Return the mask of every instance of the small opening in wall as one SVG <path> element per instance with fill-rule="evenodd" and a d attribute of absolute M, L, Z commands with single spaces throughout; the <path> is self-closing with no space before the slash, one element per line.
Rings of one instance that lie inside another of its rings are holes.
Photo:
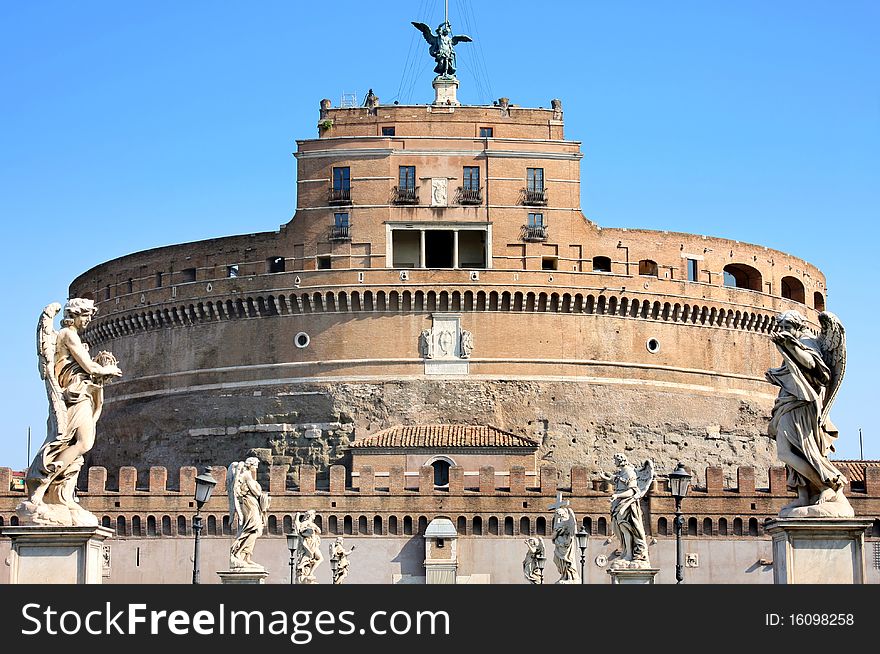
<path fill-rule="evenodd" d="M 523 504 L 523 508 L 528 508 L 528 503 L 529 502 L 525 501 L 521 504 Z"/>
<path fill-rule="evenodd" d="M 336 502 L 334 501 L 332 502 L 331 503 L 331 507 L 334 508 L 337 506 Z"/>
<path fill-rule="evenodd" d="M 310 338 L 308 334 L 304 332 L 299 332 L 294 338 L 294 342 L 297 347 L 302 349 L 308 346 L 310 342 Z"/>
<path fill-rule="evenodd" d="M 239 267 L 237 264 L 227 265 L 227 278 L 234 278 L 239 276 Z"/>
<path fill-rule="evenodd" d="M 331 259 L 329 256 L 323 257 L 317 257 L 317 261 L 316 265 L 317 269 L 322 270 L 331 269 Z"/>
<path fill-rule="evenodd" d="M 659 341 L 655 338 L 650 338 L 646 343 L 646 348 L 650 353 L 655 354 L 660 351 L 660 345 Z"/>
<path fill-rule="evenodd" d="M 558 270 L 558 257 L 542 257 L 542 270 Z"/>
<path fill-rule="evenodd" d="M 444 548 L 445 544 L 444 539 L 442 538 L 438 538 L 436 542 L 437 549 L 438 548 Z"/>

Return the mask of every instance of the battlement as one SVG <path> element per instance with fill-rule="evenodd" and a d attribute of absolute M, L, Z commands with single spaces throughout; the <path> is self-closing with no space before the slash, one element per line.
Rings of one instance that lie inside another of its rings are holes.
<path fill-rule="evenodd" d="M 569 478 L 561 481 L 555 466 L 543 466 L 535 477 L 528 477 L 524 467 L 515 466 L 505 473 L 484 465 L 476 475 L 466 475 L 460 466 L 451 467 L 448 486 L 435 487 L 432 467 L 422 466 L 417 476 L 405 474 L 401 466 L 379 475 L 370 467 L 362 467 L 350 478 L 345 466 L 332 465 L 328 484 L 318 485 L 316 468 L 301 464 L 294 472 L 299 484 L 289 485 L 289 466 L 272 465 L 259 479 L 272 497 L 267 534 L 280 535 L 289 531 L 295 512 L 316 509 L 328 534 L 413 535 L 422 533 L 432 517 L 447 516 L 454 520 L 461 535 L 546 535 L 551 516 L 548 507 L 556 493 L 561 491 L 590 534 L 611 535 L 608 520 L 610 483 L 593 476 L 585 466 L 573 466 Z M 165 467 L 153 467 L 144 475 L 132 466 L 119 468 L 117 488 L 107 488 L 107 469 L 93 466 L 80 476 L 86 487 L 77 493 L 82 505 L 100 517 L 104 526 L 115 527 L 119 536 L 173 536 L 189 534 L 195 510 L 194 499 L 196 468 L 188 465 L 171 478 Z M 763 527 L 790 498 L 783 468 L 770 468 L 768 488 L 756 488 L 754 467 L 738 467 L 735 486 L 725 486 L 721 467 L 706 468 L 703 486 L 694 486 L 683 504 L 687 536 L 763 537 Z M 656 479 L 645 499 L 645 514 L 652 536 L 671 537 L 674 503 L 666 479 Z M 865 465 L 853 476 L 860 480 L 846 489 L 857 516 L 880 516 L 880 466 Z M 207 517 L 207 535 L 231 535 L 223 467 L 211 467 L 211 475 L 218 481 L 211 498 L 202 511 Z M 17 524 L 15 509 L 25 492 L 11 490 L 12 470 L 0 467 L 0 524 Z M 880 536 L 880 520 L 876 520 L 871 536 Z"/>

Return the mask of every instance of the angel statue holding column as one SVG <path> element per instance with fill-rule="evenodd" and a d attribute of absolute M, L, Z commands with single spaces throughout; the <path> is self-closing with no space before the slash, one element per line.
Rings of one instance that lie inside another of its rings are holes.
<path fill-rule="evenodd" d="M 654 468 L 651 460 L 646 460 L 638 470 L 631 464 L 623 453 L 617 453 L 613 458 L 617 470 L 613 475 L 603 472 L 599 473 L 601 478 L 613 483 L 613 492 L 611 499 L 611 517 L 613 529 L 620 543 L 620 557 L 611 564 L 611 568 L 650 568 L 647 542 L 641 508 L 641 499 L 647 494 L 654 477 Z"/>
<path fill-rule="evenodd" d="M 229 466 L 227 474 L 227 487 L 230 511 L 230 525 L 238 519 L 238 531 L 230 550 L 230 570 L 264 570 L 263 566 L 253 561 L 252 556 L 255 543 L 263 531 L 267 518 L 267 513 L 270 501 L 269 495 L 263 491 L 256 479 L 259 460 L 255 457 L 248 457 L 244 462 L 234 462 Z"/>

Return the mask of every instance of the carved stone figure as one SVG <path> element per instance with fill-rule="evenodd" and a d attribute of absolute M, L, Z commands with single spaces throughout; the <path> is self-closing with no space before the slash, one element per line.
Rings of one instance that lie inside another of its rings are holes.
<path fill-rule="evenodd" d="M 256 478 L 259 461 L 256 457 L 249 457 L 243 462 L 234 462 L 229 466 L 227 474 L 227 488 L 230 512 L 230 524 L 234 524 L 236 517 L 238 521 L 238 531 L 230 550 L 230 570 L 248 569 L 253 570 L 264 570 L 263 566 L 253 561 L 252 556 L 255 543 L 262 533 L 266 523 L 270 497 L 262 489 Z"/>
<path fill-rule="evenodd" d="M 380 104 L 379 97 L 374 93 L 372 88 L 370 88 L 365 98 L 364 102 L 364 106 L 371 110 L 375 110 Z"/>
<path fill-rule="evenodd" d="M 320 537 L 321 531 L 314 520 L 316 513 L 313 509 L 304 514 L 296 513 L 293 526 L 301 536 L 298 549 L 297 584 L 317 584 L 314 572 L 323 559 L 320 549 Z"/>
<path fill-rule="evenodd" d="M 647 459 L 637 471 L 624 454 L 618 453 L 613 458 L 618 470 L 612 475 L 601 472 L 600 477 L 613 483 L 613 493 L 611 497 L 611 519 L 613 530 L 617 536 L 620 544 L 620 557 L 611 564 L 611 568 L 650 568 L 647 541 L 644 528 L 640 501 L 649 489 L 654 477 L 653 461 Z"/>
<path fill-rule="evenodd" d="M 554 561 L 561 578 L 555 583 L 560 584 L 575 584 L 580 583 L 580 577 L 576 565 L 575 544 L 575 535 L 577 527 L 576 517 L 567 500 L 563 501 L 560 493 L 558 493 L 556 502 L 549 508 L 555 511 L 552 526 L 552 541 L 554 545 Z"/>
<path fill-rule="evenodd" d="M 343 538 L 338 536 L 330 546 L 330 555 L 331 561 L 336 560 L 336 565 L 333 574 L 333 578 L 332 583 L 335 585 L 342 584 L 344 580 L 348 575 L 350 563 L 348 557 L 354 550 L 357 547 L 353 545 L 351 549 L 346 551 L 343 546 Z"/>
<path fill-rule="evenodd" d="M 472 42 L 471 37 L 464 35 L 452 35 L 451 25 L 448 20 L 438 26 L 434 34 L 426 24 L 415 22 L 411 23 L 420 30 L 430 46 L 429 53 L 435 60 L 436 64 L 434 71 L 439 77 L 454 78 L 456 70 L 456 56 L 454 50 L 454 46 L 461 42 Z"/>
<path fill-rule="evenodd" d="M 420 340 L 420 350 L 423 357 L 427 359 L 430 359 L 434 358 L 434 343 L 431 329 L 426 329 L 421 331 Z"/>
<path fill-rule="evenodd" d="M 525 557 L 523 561 L 523 572 L 527 581 L 532 584 L 542 584 L 542 573 L 538 567 L 538 556 L 544 556 L 545 548 L 543 539 L 539 537 L 530 537 L 525 539 L 528 549 Z"/>
<path fill-rule="evenodd" d="M 444 178 L 434 178 L 431 180 L 432 188 L 432 194 L 431 205 L 437 207 L 443 207 L 448 205 L 448 179 Z"/>
<path fill-rule="evenodd" d="M 828 459 L 839 433 L 829 418 L 830 409 L 843 380 L 846 358 L 845 331 L 838 318 L 830 312 L 819 313 L 821 332 L 817 338 L 807 331 L 805 318 L 796 310 L 783 312 L 777 319 L 778 330 L 771 337 L 783 358 L 782 366 L 767 371 L 766 378 L 772 384 L 781 388 L 772 412 L 768 433 L 777 441 L 777 456 L 786 466 L 788 487 L 797 491 L 797 498 L 780 509 L 779 517 L 854 517 L 854 511 L 843 493 L 847 479 Z"/>
<path fill-rule="evenodd" d="M 467 330 L 461 330 L 460 337 L 460 355 L 462 359 L 469 359 L 474 348 L 474 338 L 472 333 Z"/>
<path fill-rule="evenodd" d="M 454 354 L 454 346 L 455 340 L 453 331 L 449 329 L 442 329 L 437 335 L 437 346 L 443 358 Z"/>
<path fill-rule="evenodd" d="M 122 374 L 112 353 L 102 351 L 92 360 L 87 345 L 81 341 L 79 334 L 89 323 L 97 311 L 92 300 L 74 297 L 65 304 L 61 331 L 55 332 L 53 325 L 54 317 L 62 310 L 59 303 L 50 304 L 42 311 L 37 328 L 38 371 L 45 382 L 49 404 L 49 414 L 46 439 L 28 469 L 25 479 L 28 498 L 15 509 L 21 524 L 68 526 L 96 526 L 99 522 L 96 516 L 80 507 L 74 496 L 77 477 L 84 462 L 84 455 L 94 446 L 97 422 L 102 412 L 104 384 Z"/>

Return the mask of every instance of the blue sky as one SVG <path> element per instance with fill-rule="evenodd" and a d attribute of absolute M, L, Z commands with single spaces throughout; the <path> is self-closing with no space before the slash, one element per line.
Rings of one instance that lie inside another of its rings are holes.
<path fill-rule="evenodd" d="M 411 20 L 437 25 L 443 13 L 441 0 L 362 2 L 338 0 L 332 3 L 268 2 L 79 2 L 2 3 L 0 9 L 0 213 L 4 230 L 7 310 L 1 363 L 9 386 L 0 399 L 6 429 L 0 441 L 0 465 L 26 467 L 26 430 L 33 427 L 33 452 L 45 436 L 46 398 L 36 367 L 34 330 L 40 310 L 51 301 L 64 301 L 70 280 L 99 262 L 150 247 L 225 235 L 274 230 L 291 218 L 295 205 L 295 139 L 315 137 L 319 100 L 373 89 L 384 102 L 431 102 L 432 61 Z M 839 456 L 858 458 L 858 427 L 864 428 L 866 458 L 880 459 L 880 404 L 872 380 L 880 365 L 880 349 L 874 339 L 880 199 L 880 2 L 794 0 L 719 2 L 519 2 L 451 0 L 450 15 L 455 31 L 476 39 L 457 48 L 462 102 L 483 104 L 503 95 L 523 106 L 548 106 L 551 98 L 563 99 L 568 137 L 584 142 L 582 209 L 599 225 L 693 232 L 757 243 L 795 254 L 821 267 L 829 281 L 828 305 L 846 324 L 849 348 L 847 376 L 832 416 L 840 431 Z"/>

